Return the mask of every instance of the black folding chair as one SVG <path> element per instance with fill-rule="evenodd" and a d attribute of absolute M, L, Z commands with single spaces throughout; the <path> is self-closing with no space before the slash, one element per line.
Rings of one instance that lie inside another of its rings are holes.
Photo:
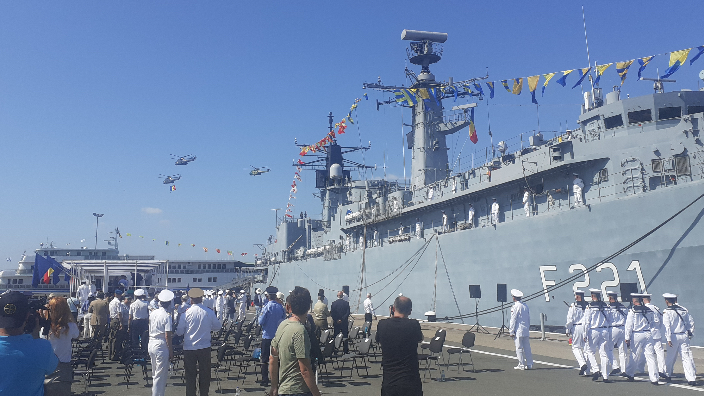
<path fill-rule="evenodd" d="M 448 357 L 448 364 L 453 354 L 459 354 L 458 367 L 458 372 L 460 371 L 460 367 L 463 366 L 463 362 L 462 358 L 464 352 L 469 352 L 470 362 L 472 366 L 472 371 L 475 372 L 471 350 L 475 343 L 475 333 L 468 331 L 464 335 L 462 341 L 462 347 L 452 347 L 447 349 Z"/>

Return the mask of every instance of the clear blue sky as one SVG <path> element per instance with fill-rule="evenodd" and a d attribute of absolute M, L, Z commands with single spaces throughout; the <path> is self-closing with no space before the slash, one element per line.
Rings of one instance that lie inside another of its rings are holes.
<path fill-rule="evenodd" d="M 587 66 L 580 3 L 571 1 L 511 2 L 448 1 L 338 2 L 216 2 L 212 1 L 0 2 L 0 255 L 4 267 L 14 267 L 22 252 L 49 240 L 60 246 L 93 246 L 96 212 L 104 213 L 99 230 L 101 242 L 116 225 L 122 230 L 121 253 L 155 255 L 160 258 L 206 258 L 201 247 L 209 247 L 208 259 L 226 258 L 225 251 L 257 253 L 254 243 L 262 243 L 274 228 L 273 208 L 286 208 L 297 150 L 292 141 L 315 142 L 324 136 L 330 110 L 340 118 L 363 92 L 361 85 L 381 77 L 386 84 L 404 84 L 405 43 L 399 39 L 403 28 L 448 32 L 443 61 L 431 69 L 439 80 L 472 78 L 490 72 L 490 80 L 501 80 Z M 590 1 L 586 11 L 592 62 L 607 63 L 704 45 L 701 19 L 704 3 L 693 1 Z M 403 175 L 401 119 L 409 120 L 409 111 L 388 105 L 377 113 L 372 102 L 389 96 L 369 91 L 370 100 L 359 104 L 357 121 L 339 141 L 343 146 L 372 141 L 372 150 L 353 159 L 380 166 L 373 176 L 381 177 L 385 154 L 389 178 Z M 537 129 L 537 117 L 527 92 L 515 97 L 497 86 L 495 100 L 477 107 L 478 146 L 465 146 L 464 156 L 487 145 L 487 112 L 490 108 L 494 142 Z M 581 90 L 561 87 L 552 82 L 540 102 L 540 129 L 548 131 L 575 126 L 581 100 Z M 295 210 L 319 216 L 312 174 L 303 174 Z M 668 89 L 697 88 L 704 59 L 682 67 Z M 635 66 L 622 89 L 625 96 L 651 93 L 652 83 L 637 80 Z M 185 167 L 174 166 L 170 153 L 195 154 L 199 159 Z M 183 176 L 171 193 L 156 175 L 177 173 Z M 663 55 L 645 70 L 649 78 L 668 67 Z M 601 80 L 606 92 L 619 81 L 613 66 Z M 453 137 L 451 154 L 456 157 L 466 137 L 465 131 Z M 259 177 L 248 176 L 249 165 L 271 167 L 271 172 Z"/>

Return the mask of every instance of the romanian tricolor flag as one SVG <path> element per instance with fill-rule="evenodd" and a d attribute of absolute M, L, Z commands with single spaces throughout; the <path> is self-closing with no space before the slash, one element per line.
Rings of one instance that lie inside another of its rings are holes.
<path fill-rule="evenodd" d="M 474 108 L 471 108 L 470 112 L 469 127 L 469 137 L 471 141 L 475 144 L 478 142 L 478 139 L 474 123 Z"/>
<path fill-rule="evenodd" d="M 53 276 L 54 270 L 53 268 L 49 268 L 44 274 L 42 278 L 42 284 L 50 284 Z"/>
<path fill-rule="evenodd" d="M 227 253 L 228 255 L 232 256 L 233 254 L 233 252 L 228 250 Z"/>
<path fill-rule="evenodd" d="M 174 191 L 176 190 L 176 186 L 175 185 L 171 185 L 173 186 L 170 186 L 170 191 Z"/>
<path fill-rule="evenodd" d="M 216 252 L 219 253 L 221 252 L 220 249 L 216 249 Z"/>
<path fill-rule="evenodd" d="M 206 252 L 208 252 L 208 248 L 207 247 L 203 247 L 204 252 L 208 253 Z"/>

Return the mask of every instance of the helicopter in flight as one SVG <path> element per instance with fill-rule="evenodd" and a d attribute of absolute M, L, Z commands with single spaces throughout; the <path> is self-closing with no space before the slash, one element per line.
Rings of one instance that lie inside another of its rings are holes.
<path fill-rule="evenodd" d="M 188 163 L 196 160 L 196 156 L 194 155 L 179 156 L 177 155 L 171 154 L 171 158 L 176 160 L 175 165 L 187 165 Z"/>
<path fill-rule="evenodd" d="M 253 168 L 249 173 L 249 175 L 254 176 L 262 175 L 263 174 L 267 172 L 270 172 L 270 169 L 266 167 L 262 167 L 260 168 L 249 165 Z"/>
<path fill-rule="evenodd" d="M 174 181 L 180 180 L 181 176 L 180 174 L 175 175 L 171 176 L 167 175 L 161 175 L 161 174 L 157 177 L 162 178 L 164 178 L 163 183 L 164 184 L 172 184 L 176 182 Z"/>

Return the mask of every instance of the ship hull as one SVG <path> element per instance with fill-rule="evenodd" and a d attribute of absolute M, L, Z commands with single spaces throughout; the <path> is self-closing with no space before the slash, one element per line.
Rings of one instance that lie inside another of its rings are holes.
<path fill-rule="evenodd" d="M 477 304 L 480 312 L 497 306 L 497 284 L 506 284 L 508 290 L 519 289 L 527 296 L 538 293 L 528 304 L 531 309 L 531 324 L 540 324 L 540 314 L 546 314 L 546 325 L 560 326 L 565 324 L 566 302 L 573 301 L 573 290 L 594 288 L 619 291 L 621 283 L 636 283 L 639 290 L 650 292 L 656 305 L 664 307 L 663 292 L 679 294 L 679 302 L 690 310 L 695 319 L 704 318 L 704 304 L 698 294 L 704 274 L 704 198 L 700 200 L 644 240 L 585 275 L 584 271 L 632 243 L 693 201 L 704 192 L 704 182 L 700 180 L 656 191 L 628 196 L 567 211 L 547 213 L 491 227 L 464 230 L 418 239 L 343 253 L 340 259 L 327 261 L 323 257 L 281 263 L 269 267 L 271 282 L 285 292 L 297 285 L 309 288 L 313 295 L 321 286 L 329 296 L 344 285 L 351 286 L 350 303 L 353 312 L 362 312 L 363 293 L 371 292 L 379 314 L 385 315 L 396 296 L 401 292 L 413 300 L 413 317 L 422 318 L 426 311 L 435 310 L 439 319 L 456 315 L 474 313 L 476 300 L 469 298 L 468 285 L 481 285 L 482 295 Z M 481 324 L 498 327 L 502 324 L 502 312 L 498 310 L 478 317 Z M 544 290 L 573 276 L 578 277 L 549 292 Z M 363 252 L 366 279 L 362 279 Z M 464 323 L 475 323 L 475 318 L 465 318 Z M 702 342 L 695 338 L 692 342 L 698 346 Z"/>

